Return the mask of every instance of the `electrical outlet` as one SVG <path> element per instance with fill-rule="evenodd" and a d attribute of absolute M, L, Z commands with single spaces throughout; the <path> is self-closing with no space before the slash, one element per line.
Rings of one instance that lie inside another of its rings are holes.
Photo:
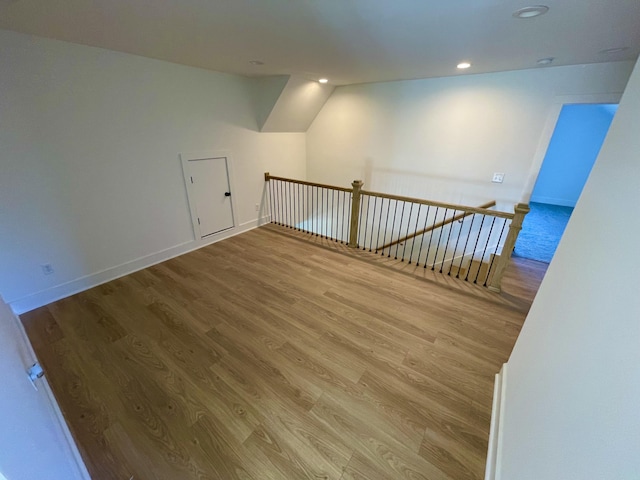
<path fill-rule="evenodd" d="M 255 211 L 258 212 L 259 210 L 259 205 L 257 202 L 255 205 Z"/>
<path fill-rule="evenodd" d="M 493 176 L 492 182 L 495 183 L 503 183 L 505 174 L 503 173 L 494 173 Z"/>
<path fill-rule="evenodd" d="M 44 264 L 40 266 L 44 275 L 50 275 L 54 273 L 54 270 L 51 264 Z"/>

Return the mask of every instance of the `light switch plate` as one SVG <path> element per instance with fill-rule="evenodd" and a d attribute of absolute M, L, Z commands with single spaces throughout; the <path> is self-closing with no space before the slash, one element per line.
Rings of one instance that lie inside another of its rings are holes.
<path fill-rule="evenodd" d="M 494 173 L 493 176 L 492 182 L 495 183 L 503 183 L 505 174 L 503 173 Z"/>

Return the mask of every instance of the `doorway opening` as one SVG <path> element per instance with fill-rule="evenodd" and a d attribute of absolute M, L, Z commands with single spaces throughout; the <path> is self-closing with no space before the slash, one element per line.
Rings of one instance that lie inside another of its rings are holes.
<path fill-rule="evenodd" d="M 547 263 L 551 261 L 568 221 L 591 171 L 617 109 L 618 104 L 569 104 L 562 107 L 530 199 L 530 213 L 526 216 L 514 250 L 514 255 Z"/>

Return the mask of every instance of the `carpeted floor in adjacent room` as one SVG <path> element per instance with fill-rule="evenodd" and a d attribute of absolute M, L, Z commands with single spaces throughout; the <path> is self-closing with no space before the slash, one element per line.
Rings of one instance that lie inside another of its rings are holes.
<path fill-rule="evenodd" d="M 553 256 L 574 208 L 562 206 L 532 202 L 530 206 L 531 210 L 526 216 L 513 255 L 549 263 Z"/>

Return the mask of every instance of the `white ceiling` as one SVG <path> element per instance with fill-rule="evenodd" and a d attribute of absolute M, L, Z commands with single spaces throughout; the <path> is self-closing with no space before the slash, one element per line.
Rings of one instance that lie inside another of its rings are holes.
<path fill-rule="evenodd" d="M 555 56 L 554 66 L 636 59 L 640 52 L 640 0 L 536 0 L 551 7 L 547 15 L 527 20 L 512 18 L 513 11 L 531 4 L 523 0 L 313 0 L 0 0 L 0 28 L 105 48 L 212 70 L 249 75 L 295 74 L 314 79 L 325 75 L 335 85 L 533 68 L 537 68 L 536 59 Z M 464 59 L 474 65 L 464 73 L 457 72 L 455 65 Z M 607 55 L 597 52 L 614 47 L 630 47 L 625 52 Z M 249 60 L 263 60 L 263 66 L 250 65 Z"/>

